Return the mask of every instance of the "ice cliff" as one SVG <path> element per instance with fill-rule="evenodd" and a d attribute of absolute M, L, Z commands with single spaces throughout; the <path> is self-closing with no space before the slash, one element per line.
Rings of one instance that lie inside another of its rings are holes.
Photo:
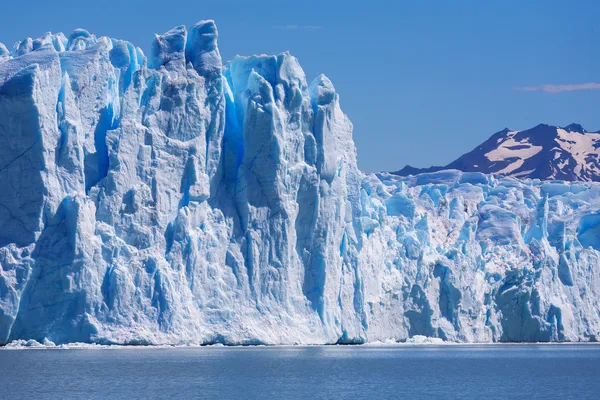
<path fill-rule="evenodd" d="M 224 66 L 217 45 L 217 30 L 213 21 L 202 21 L 189 28 L 181 26 L 156 36 L 149 59 L 133 44 L 76 30 L 68 37 L 55 33 L 17 43 L 12 51 L 0 44 L 0 344 L 20 339 L 109 343 L 358 343 L 381 340 L 402 340 L 418 335 L 467 342 L 512 341 L 584 341 L 600 339 L 600 185 L 589 183 L 543 182 L 448 171 L 403 178 L 387 174 L 366 175 L 358 170 L 351 123 L 341 110 L 334 85 L 323 75 L 309 85 L 297 60 L 292 55 L 236 57 Z"/>

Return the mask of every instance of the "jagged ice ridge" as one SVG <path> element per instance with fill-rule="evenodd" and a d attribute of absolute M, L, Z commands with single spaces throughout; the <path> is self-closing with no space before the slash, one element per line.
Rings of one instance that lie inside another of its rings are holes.
<path fill-rule="evenodd" d="M 600 332 L 599 297 L 600 213 L 600 186 L 592 183 L 543 182 L 448 171 L 403 178 L 386 174 L 364 174 L 358 170 L 350 120 L 340 110 L 338 94 L 323 74 L 308 85 L 301 67 L 292 55 L 237 57 L 223 66 L 217 45 L 217 30 L 213 21 L 202 21 L 188 29 L 181 26 L 156 37 L 149 60 L 133 44 L 76 30 L 69 38 L 57 33 L 22 41 L 10 52 L 0 44 L 0 343 L 23 340 L 66 342 L 180 344 L 223 343 L 230 344 L 357 343 L 405 339 L 419 335 L 462 342 L 596 340 Z"/>

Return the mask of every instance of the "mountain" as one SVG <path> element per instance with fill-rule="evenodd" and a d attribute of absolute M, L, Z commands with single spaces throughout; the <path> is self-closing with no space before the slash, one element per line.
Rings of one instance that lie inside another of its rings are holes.
<path fill-rule="evenodd" d="M 505 129 L 492 135 L 489 139 L 473 150 L 447 165 L 441 167 L 437 166 L 421 169 L 408 166 L 393 173 L 401 176 L 414 175 L 425 172 L 431 172 L 446 169 L 456 169 L 466 172 L 478 172 L 523 178 L 550 180 L 585 181 L 600 181 L 600 132 L 587 132 L 580 124 L 571 124 L 563 128 L 541 124 L 531 129 L 522 131 L 513 131 Z"/>
<path fill-rule="evenodd" d="M 21 340 L 135 344 L 260 344 L 356 343 L 405 340 L 418 334 L 461 342 L 521 341 L 590 341 L 600 338 L 600 215 L 600 184 L 526 181 L 449 170 L 405 178 L 387 174 L 365 174 L 358 170 L 351 123 L 341 109 L 339 97 L 331 81 L 321 74 L 309 84 L 297 60 L 288 53 L 235 58 L 226 64 L 221 61 L 214 21 L 202 21 L 189 28 L 179 26 L 155 38 L 149 58 L 130 42 L 93 35 L 79 28 L 70 35 L 50 34 L 18 43 L 12 51 L 2 50 L 0 73 L 0 344 Z"/>

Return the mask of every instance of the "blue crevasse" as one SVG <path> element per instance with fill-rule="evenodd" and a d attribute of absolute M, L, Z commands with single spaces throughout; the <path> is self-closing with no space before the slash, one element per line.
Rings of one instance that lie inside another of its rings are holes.
<path fill-rule="evenodd" d="M 449 170 L 403 178 L 387 174 L 365 174 L 358 170 L 351 123 L 341 109 L 335 86 L 322 74 L 309 84 L 297 59 L 289 55 L 239 57 L 223 65 L 218 48 L 218 31 L 213 21 L 202 21 L 189 28 L 181 26 L 156 36 L 148 62 L 140 49 L 127 42 L 94 35 L 80 28 L 68 36 L 52 33 L 19 42 L 11 52 L 0 44 L 0 186 L 0 282 L 0 344 L 19 339 L 108 343 L 226 343 L 230 344 L 359 343 L 424 335 L 460 342 L 596 340 L 600 335 L 598 214 L 600 185 L 522 180 Z"/>

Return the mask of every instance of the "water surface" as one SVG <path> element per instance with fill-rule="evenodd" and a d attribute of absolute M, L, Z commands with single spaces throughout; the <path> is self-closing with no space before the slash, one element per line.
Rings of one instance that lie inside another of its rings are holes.
<path fill-rule="evenodd" d="M 373 399 L 486 398 L 492 399 L 521 398 L 597 399 L 600 395 L 600 345 L 499 345 L 391 346 L 381 347 L 359 346 L 267 347 L 140 348 L 45 350 L 0 350 L 0 397 L 7 399 L 36 398 L 135 399 L 139 398 L 196 399 Z"/>

